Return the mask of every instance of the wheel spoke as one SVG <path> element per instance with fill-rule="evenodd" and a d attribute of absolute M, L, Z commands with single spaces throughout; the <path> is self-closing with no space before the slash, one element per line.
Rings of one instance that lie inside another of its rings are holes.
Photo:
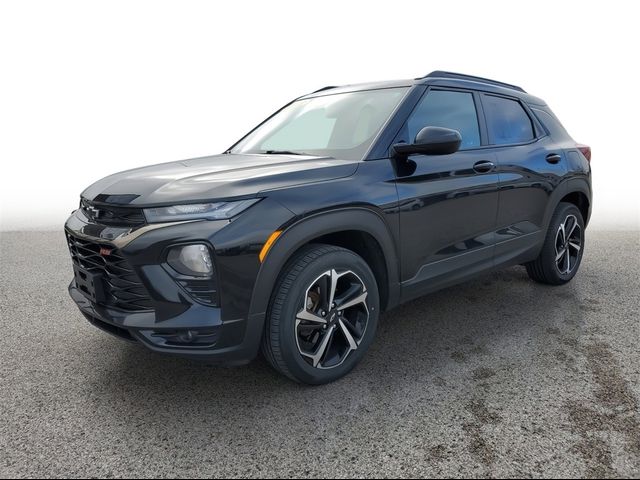
<path fill-rule="evenodd" d="M 305 320 L 311 322 L 321 324 L 326 324 L 328 320 L 305 309 L 304 307 L 297 315 L 297 319 L 301 320 Z"/>
<path fill-rule="evenodd" d="M 560 261 L 567 251 L 568 250 L 564 248 L 559 252 L 557 253 L 556 258 L 556 262 Z"/>
<path fill-rule="evenodd" d="M 339 307 L 342 310 L 352 307 L 359 304 L 366 304 L 366 299 L 368 294 L 369 293 L 365 291 L 356 297 L 341 304 Z"/>
<path fill-rule="evenodd" d="M 561 238 L 561 244 L 563 244 L 564 245 L 566 241 L 566 236 L 565 223 L 563 223 L 560 225 L 559 234 Z"/>
<path fill-rule="evenodd" d="M 569 273 L 571 269 L 570 266 L 570 259 L 571 257 L 567 250 L 567 254 L 565 256 L 565 265 L 566 267 L 564 272 L 562 273 Z"/>
<path fill-rule="evenodd" d="M 336 307 L 340 309 L 343 304 L 356 296 L 362 292 L 362 285 L 353 283 L 355 284 L 351 284 L 347 290 L 340 293 L 340 295 L 336 296 L 334 300 Z"/>
<path fill-rule="evenodd" d="M 581 248 L 581 246 L 577 243 L 573 242 L 569 242 L 569 246 L 572 248 L 577 252 L 579 252 Z"/>
<path fill-rule="evenodd" d="M 330 286 L 328 302 L 327 308 L 332 308 L 336 292 L 337 284 L 339 276 L 335 269 L 330 270 Z"/>
<path fill-rule="evenodd" d="M 325 334 L 320 344 L 317 348 L 315 352 L 311 354 L 301 351 L 304 356 L 306 356 L 312 360 L 313 367 L 317 367 L 320 363 L 326 352 L 334 334 L 335 330 L 335 326 L 332 326 Z"/>
<path fill-rule="evenodd" d="M 565 236 L 570 239 L 571 238 L 573 233 L 578 225 L 577 221 L 574 216 L 570 216 L 567 220 L 568 223 L 569 219 L 573 219 L 569 233 Z"/>
<path fill-rule="evenodd" d="M 330 281 L 329 283 L 330 275 L 329 271 L 323 274 L 318 280 L 319 294 L 319 304 L 321 308 L 326 309 L 329 300 L 330 292 Z"/>
<path fill-rule="evenodd" d="M 344 320 L 340 319 L 338 323 L 346 339 L 349 344 L 350 351 L 351 350 L 355 350 L 358 348 L 358 344 L 354 338 L 352 334 L 348 328 L 345 324 Z"/>
<path fill-rule="evenodd" d="M 323 303 L 323 308 L 329 310 L 335 298 L 338 280 L 341 275 L 337 273 L 336 269 L 331 269 L 333 270 L 326 271 L 322 276 L 319 283 L 320 289 L 321 298 Z"/>

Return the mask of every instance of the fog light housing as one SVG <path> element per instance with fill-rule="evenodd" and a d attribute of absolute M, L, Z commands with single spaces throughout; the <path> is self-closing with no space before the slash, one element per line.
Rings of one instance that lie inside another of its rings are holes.
<path fill-rule="evenodd" d="M 172 247 L 167 256 L 167 263 L 180 274 L 195 277 L 204 277 L 208 278 L 212 276 L 213 272 L 213 266 L 210 253 L 208 247 L 203 244 L 194 244 L 190 245 Z"/>

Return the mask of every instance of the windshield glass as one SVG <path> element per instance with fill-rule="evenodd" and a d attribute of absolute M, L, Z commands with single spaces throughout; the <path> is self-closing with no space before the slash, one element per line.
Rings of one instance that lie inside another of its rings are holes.
<path fill-rule="evenodd" d="M 402 98 L 408 89 L 403 87 L 325 95 L 296 101 L 286 107 L 242 140 L 232 149 L 231 153 L 305 154 L 319 156 L 328 156 L 350 160 L 361 160 L 364 156 L 382 127 Z"/>

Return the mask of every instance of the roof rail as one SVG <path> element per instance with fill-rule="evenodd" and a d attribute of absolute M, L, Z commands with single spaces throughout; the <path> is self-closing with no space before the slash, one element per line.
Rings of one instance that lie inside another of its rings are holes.
<path fill-rule="evenodd" d="M 443 71 L 434 71 L 423 77 L 420 78 L 430 78 L 434 77 L 455 79 L 475 81 L 494 85 L 508 88 L 522 92 L 527 93 L 521 87 L 502 82 L 489 79 L 481 77 L 451 72 Z"/>
<path fill-rule="evenodd" d="M 335 88 L 337 88 L 337 86 L 325 86 L 311 93 L 313 94 L 327 90 Z"/>

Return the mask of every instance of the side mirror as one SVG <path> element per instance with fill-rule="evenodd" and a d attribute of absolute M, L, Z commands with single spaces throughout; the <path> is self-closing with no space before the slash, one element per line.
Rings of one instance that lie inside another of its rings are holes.
<path fill-rule="evenodd" d="M 456 130 L 440 127 L 427 126 L 421 129 L 417 135 L 414 144 L 409 144 L 399 143 L 392 146 L 392 156 L 396 158 L 405 158 L 409 155 L 413 154 L 432 155 L 444 155 L 454 153 L 459 150 L 462 139 L 460 133 Z"/>

